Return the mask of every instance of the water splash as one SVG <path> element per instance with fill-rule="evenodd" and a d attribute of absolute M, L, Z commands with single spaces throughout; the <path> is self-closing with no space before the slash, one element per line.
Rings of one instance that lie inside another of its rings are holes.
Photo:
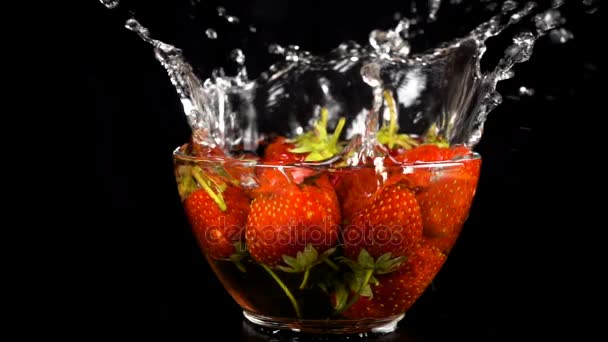
<path fill-rule="evenodd" d="M 245 56 L 241 49 L 235 49 L 231 51 L 230 56 L 233 61 L 240 65 L 244 65 L 245 63 Z"/>
<path fill-rule="evenodd" d="M 441 0 L 428 0 L 429 11 L 428 16 L 429 20 L 431 21 L 435 21 L 437 18 L 437 13 L 439 9 L 441 4 Z"/>
<path fill-rule="evenodd" d="M 508 13 L 517 8 L 518 4 L 514 1 L 512 0 L 508 0 L 504 2 L 501 8 L 501 12 L 504 14 Z"/>
<path fill-rule="evenodd" d="M 207 28 L 209 29 L 206 29 L 205 33 L 207 37 L 208 38 L 213 40 L 217 39 L 218 35 L 216 31 L 212 28 Z"/>
<path fill-rule="evenodd" d="M 532 96 L 535 94 L 535 90 L 534 89 L 523 86 L 521 86 L 518 90 L 519 95 L 524 96 Z"/>
<path fill-rule="evenodd" d="M 223 17 L 228 23 L 234 24 L 238 24 L 240 21 L 241 20 L 237 17 L 232 15 L 229 15 L 224 7 L 220 6 L 216 8 L 217 14 L 219 17 Z"/>
<path fill-rule="evenodd" d="M 117 7 L 119 5 L 120 1 L 118 0 L 100 0 L 101 3 L 109 9 L 113 9 Z"/>
<path fill-rule="evenodd" d="M 410 51 L 410 46 L 406 39 L 409 37 L 409 31 L 410 23 L 408 19 L 404 19 L 399 21 L 399 22 L 395 28 L 387 31 L 377 30 L 373 30 L 369 36 L 369 42 L 372 47 L 381 54 L 387 54 L 390 52 L 395 52 L 404 56 L 408 55 Z"/>
<path fill-rule="evenodd" d="M 236 146 L 244 144 L 248 149 L 253 147 L 243 143 L 243 139 L 249 142 L 256 141 L 255 131 L 255 124 L 251 115 L 249 95 L 243 81 L 239 78 L 231 78 L 220 75 L 215 75 L 203 82 L 194 74 L 193 69 L 183 56 L 181 50 L 169 44 L 151 38 L 149 30 L 143 26 L 136 19 L 128 19 L 125 25 L 126 28 L 138 34 L 140 38 L 154 46 L 155 57 L 165 69 L 179 96 L 189 124 L 193 132 L 193 142 L 213 147 L 218 146 L 226 150 L 230 150 Z M 240 115 L 235 115 L 238 109 Z"/>
<path fill-rule="evenodd" d="M 369 43 L 363 46 L 353 42 L 344 42 L 325 56 L 316 56 L 293 45 L 284 47 L 273 43 L 267 48 L 270 53 L 282 56 L 282 60 L 253 80 L 247 78 L 245 54 L 239 49 L 232 50 L 230 57 L 239 66 L 236 76 L 228 78 L 220 68 L 203 82 L 196 76 L 179 49 L 151 38 L 148 31 L 132 19 L 126 25 L 154 46 L 156 57 L 167 71 L 179 94 L 196 142 L 220 147 L 227 151 L 240 150 L 255 151 L 259 142 L 275 134 L 288 136 L 301 133 L 319 113 L 321 106 L 329 109 L 329 125 L 332 129 L 339 117 L 346 117 L 348 122 L 344 135 L 351 141 L 345 151 L 352 152 L 347 162 L 352 165 L 371 160 L 385 153 L 376 142 L 376 132 L 390 119 L 387 98 L 395 104 L 400 132 L 419 138 L 430 134 L 443 137 L 453 144 L 463 143 L 472 146 L 480 140 L 487 115 L 503 101 L 496 89 L 497 82 L 514 77 L 513 67 L 531 58 L 535 41 L 549 32 L 552 39 L 563 42 L 571 38 L 561 26 L 565 21 L 558 9 L 563 2 L 553 0 L 551 8 L 541 11 L 536 3 L 530 2 L 520 6 L 515 1 L 504 1 L 498 13 L 463 37 L 427 51 L 413 53 L 409 39 L 420 30 L 418 20 L 399 17 L 396 27 L 386 30 L 373 30 L 369 36 Z M 533 30 L 517 33 L 500 60 L 491 71 L 481 72 L 480 62 L 486 50 L 486 41 L 502 33 L 506 28 L 521 22 L 525 17 L 534 24 Z M 230 18 L 224 7 L 217 7 L 219 17 Z M 429 1 L 429 9 L 438 9 L 441 1 Z M 519 95 L 531 95 L 534 91 L 523 86 Z"/>
<path fill-rule="evenodd" d="M 551 40 L 555 43 L 561 43 L 561 44 L 565 43 L 574 38 L 574 37 L 573 33 L 568 30 L 564 28 L 559 28 L 557 29 L 553 29 L 549 34 Z"/>

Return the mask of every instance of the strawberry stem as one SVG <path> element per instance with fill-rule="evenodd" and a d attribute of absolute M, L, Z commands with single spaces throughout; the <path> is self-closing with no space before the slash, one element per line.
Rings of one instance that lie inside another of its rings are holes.
<path fill-rule="evenodd" d="M 225 211 L 227 208 L 226 204 L 221 194 L 216 194 L 211 188 L 207 182 L 202 175 L 202 170 L 198 166 L 192 169 L 192 175 L 200 186 L 201 186 L 214 201 L 217 204 L 221 211 Z"/>
<path fill-rule="evenodd" d="M 305 133 L 299 136 L 294 140 L 295 147 L 288 152 L 297 153 L 308 153 L 304 160 L 310 162 L 325 160 L 330 158 L 339 153 L 341 149 L 341 145 L 339 142 L 340 135 L 345 125 L 346 119 L 344 118 L 340 118 L 332 135 L 330 136 L 327 131 L 328 117 L 328 110 L 322 107 L 319 120 L 313 125 L 313 130 Z"/>
<path fill-rule="evenodd" d="M 339 270 L 339 268 L 334 262 L 329 259 L 325 259 L 324 262 L 333 269 L 337 271 Z"/>
<path fill-rule="evenodd" d="M 388 90 L 384 90 L 383 95 L 389 108 L 390 115 L 389 130 L 388 144 L 389 148 L 393 148 L 394 144 L 395 133 L 398 128 L 396 124 L 397 118 L 396 111 L 394 105 L 393 99 Z"/>
<path fill-rule="evenodd" d="M 302 290 L 306 287 L 308 280 L 310 272 L 311 267 L 309 267 L 305 270 L 303 279 L 299 287 L 300 290 Z"/>
<path fill-rule="evenodd" d="M 278 276 L 273 272 L 271 268 L 264 264 L 260 264 L 270 275 L 281 288 L 290 300 L 295 312 L 297 317 L 301 319 L 301 314 L 300 310 L 299 305 L 289 289 L 288 288 Z"/>
<path fill-rule="evenodd" d="M 406 134 L 398 134 L 399 127 L 397 123 L 397 113 L 395 103 L 390 91 L 384 90 L 383 96 L 387 104 L 390 114 L 390 118 L 388 127 L 385 126 L 380 129 L 377 136 L 379 142 L 385 145 L 389 148 L 392 149 L 397 146 L 407 149 L 417 146 L 418 142 Z"/>
<path fill-rule="evenodd" d="M 347 310 L 358 301 L 361 296 L 362 291 L 369 282 L 371 277 L 374 273 L 374 269 L 366 269 L 363 281 L 361 285 L 353 297 L 347 302 L 345 306 L 338 310 L 333 314 L 338 315 L 342 313 Z"/>

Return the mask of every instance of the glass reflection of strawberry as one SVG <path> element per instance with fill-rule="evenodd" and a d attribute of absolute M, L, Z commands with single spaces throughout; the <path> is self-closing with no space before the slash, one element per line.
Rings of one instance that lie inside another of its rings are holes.
<path fill-rule="evenodd" d="M 422 212 L 425 236 L 436 239 L 437 246 L 444 251 L 449 251 L 454 244 L 467 217 L 475 194 L 480 171 L 481 159 L 465 159 L 458 161 L 458 157 L 469 155 L 471 151 L 465 147 L 456 147 L 448 149 L 444 152 L 446 160 L 454 160 L 462 165 L 456 172 L 452 171 L 441 172 L 434 177 L 433 182 L 416 196 Z"/>

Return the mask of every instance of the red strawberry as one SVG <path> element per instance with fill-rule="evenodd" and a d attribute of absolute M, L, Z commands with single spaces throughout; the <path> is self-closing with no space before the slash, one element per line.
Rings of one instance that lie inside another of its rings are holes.
<path fill-rule="evenodd" d="M 262 161 L 266 163 L 284 164 L 288 164 L 300 162 L 304 161 L 306 154 L 298 154 L 291 152 L 296 146 L 285 137 L 278 137 L 271 143 L 266 147 L 264 155 Z"/>
<path fill-rule="evenodd" d="M 299 136 L 292 140 L 289 140 L 284 137 L 279 137 L 266 147 L 263 162 L 271 164 L 290 164 L 300 162 L 312 162 L 325 160 L 330 158 L 340 152 L 341 146 L 339 143 L 339 138 L 345 123 L 345 118 L 341 118 L 338 122 L 333 134 L 329 135 L 327 131 L 328 117 L 328 112 L 326 108 L 322 108 L 320 118 L 314 125 L 313 129 Z"/>
<path fill-rule="evenodd" d="M 350 224 L 355 214 L 359 212 L 367 206 L 368 200 L 378 191 L 381 180 L 373 168 L 367 168 L 363 168 L 350 171 L 339 171 L 332 174 L 335 190 L 341 205 L 343 221 L 344 224 Z"/>
<path fill-rule="evenodd" d="M 433 162 L 445 160 L 449 150 L 448 148 L 444 148 L 431 144 L 426 145 L 422 145 L 406 151 L 394 157 L 398 161 L 402 163 L 430 162 Z"/>
<path fill-rule="evenodd" d="M 184 202 L 185 211 L 196 237 L 205 253 L 212 258 L 227 258 L 236 252 L 234 244 L 242 239 L 248 212 L 249 210 L 248 199 L 239 188 L 231 186 L 220 193 L 210 195 L 209 189 L 200 189 L 193 192 L 190 195 Z M 215 200 L 212 196 L 216 196 Z"/>
<path fill-rule="evenodd" d="M 316 252 L 321 253 L 336 245 L 338 237 L 340 218 L 339 206 L 335 193 L 324 176 L 317 179 L 315 185 L 304 184 L 300 186 L 291 184 L 277 188 L 272 191 L 258 193 L 252 202 L 247 223 L 246 240 L 250 254 L 257 261 L 272 267 L 284 263 L 283 255 L 294 257 L 309 244 L 316 249 Z"/>
<path fill-rule="evenodd" d="M 416 195 L 422 213 L 425 236 L 438 239 L 435 243 L 444 251 L 448 251 L 453 246 L 468 215 L 476 190 L 481 163 L 481 159 L 464 159 L 457 162 L 461 165 L 447 168 L 435 174 L 432 183 L 425 189 Z"/>
<path fill-rule="evenodd" d="M 407 255 L 422 237 L 422 220 L 420 209 L 412 192 L 403 183 L 384 187 L 372 198 L 366 202 L 365 208 L 353 216 L 352 222 L 344 230 L 345 255 L 349 258 L 356 259 L 363 248 L 375 259 L 386 253 L 391 253 L 392 258 Z"/>
<path fill-rule="evenodd" d="M 377 276 L 377 285 L 371 284 L 372 297 L 361 296 L 353 305 L 342 313 L 344 317 L 352 319 L 369 318 L 384 318 L 399 315 L 407 311 L 422 294 L 445 262 L 446 256 L 436 248 L 424 242 L 416 248 L 409 256 L 403 267 L 398 271 L 384 275 Z"/>

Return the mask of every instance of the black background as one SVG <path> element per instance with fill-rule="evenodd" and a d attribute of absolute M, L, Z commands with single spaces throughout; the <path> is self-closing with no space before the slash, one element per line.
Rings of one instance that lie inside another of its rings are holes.
<path fill-rule="evenodd" d="M 235 28 L 210 15 L 218 2 L 202 2 L 198 21 L 189 19 L 190 1 L 125 1 L 117 10 L 109 11 L 97 2 L 90 0 L 80 14 L 87 22 L 86 38 L 81 38 L 81 71 L 89 94 L 94 94 L 98 183 L 103 204 L 100 223 L 112 242 L 107 248 L 110 272 L 101 295 L 108 298 L 106 324 L 134 328 L 137 334 L 191 335 L 198 340 L 268 340 L 243 321 L 240 311 L 205 264 L 186 223 L 173 179 L 171 152 L 188 139 L 189 130 L 176 95 L 164 71 L 153 57 L 151 47 L 122 27 L 129 10 L 158 38 L 183 48 L 186 56 L 205 73 L 208 65 L 225 65 L 229 49 L 244 46 L 250 72 L 254 74 L 267 67 L 270 60 L 263 45 L 269 42 L 295 43 L 312 52 L 326 51 L 347 38 L 365 42 L 367 33 L 374 28 L 387 26 L 396 10 L 407 14 L 407 1 L 375 1 L 359 5 L 345 1 L 224 1 L 227 11 L 258 27 L 257 36 L 242 34 L 246 27 Z M 589 265 L 578 255 L 589 236 L 576 233 L 595 226 L 586 214 L 587 205 L 579 192 L 583 180 L 588 187 L 591 179 L 580 179 L 589 162 L 575 145 L 602 130 L 593 126 L 600 100 L 599 61 L 599 12 L 589 16 L 578 3 L 563 10 L 575 38 L 566 44 L 554 44 L 548 39 L 539 40 L 531 61 L 516 68 L 517 76 L 498 87 L 506 97 L 504 103 L 490 115 L 482 142 L 475 148 L 483 157 L 482 173 L 476 199 L 462 237 L 432 287 L 408 313 L 397 332 L 379 341 L 500 340 L 567 333 L 584 334 L 585 328 L 574 323 L 584 309 L 574 283 L 586 283 Z M 462 34 L 481 21 L 482 12 L 467 17 L 444 9 L 439 14 L 445 24 L 458 30 L 439 27 L 428 32 L 433 39 Z M 520 84 L 536 89 L 536 96 L 515 98 Z M 499 53 L 487 57 L 488 62 L 501 54 L 506 42 L 496 39 L 489 44 Z M 215 27 L 220 37 L 217 41 L 205 40 L 204 28 Z M 289 336 L 274 336 L 287 341 Z"/>

